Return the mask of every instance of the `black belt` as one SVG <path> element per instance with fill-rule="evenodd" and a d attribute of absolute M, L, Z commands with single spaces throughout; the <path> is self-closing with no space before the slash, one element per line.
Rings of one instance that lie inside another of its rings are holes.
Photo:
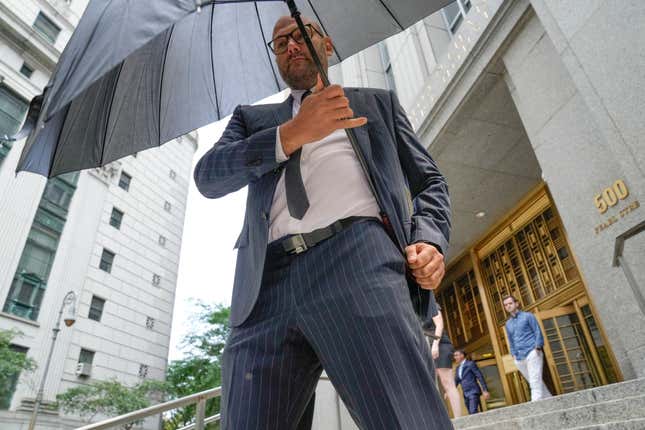
<path fill-rule="evenodd" d="M 287 255 L 299 254 L 342 231 L 357 221 L 369 219 L 379 221 L 377 217 L 353 216 L 347 218 L 341 219 L 326 227 L 320 228 L 308 233 L 297 234 L 291 235 L 283 239 L 279 240 L 282 249 Z"/>

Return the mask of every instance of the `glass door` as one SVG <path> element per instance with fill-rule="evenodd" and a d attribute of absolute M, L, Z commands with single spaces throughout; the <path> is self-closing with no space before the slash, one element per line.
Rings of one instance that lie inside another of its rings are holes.
<path fill-rule="evenodd" d="M 599 364 L 595 359 L 597 355 L 592 341 L 588 336 L 588 332 L 581 322 L 585 320 L 579 316 L 576 307 L 572 305 L 568 305 L 537 313 L 537 317 L 541 324 L 545 338 L 545 349 L 547 361 L 558 392 L 561 394 L 602 385 L 604 381 Z"/>
<path fill-rule="evenodd" d="M 502 383 L 496 360 L 493 358 L 484 360 L 477 361 L 478 366 L 483 375 L 489 390 L 490 396 L 488 400 L 482 400 L 482 407 L 484 411 L 507 406 Z"/>

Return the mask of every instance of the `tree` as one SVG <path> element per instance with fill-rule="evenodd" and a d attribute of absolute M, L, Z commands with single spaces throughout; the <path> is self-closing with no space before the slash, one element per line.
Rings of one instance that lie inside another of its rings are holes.
<path fill-rule="evenodd" d="M 12 344 L 13 339 L 22 335 L 21 332 L 14 330 L 0 330 L 0 404 L 7 402 L 15 387 L 18 377 L 22 371 L 33 371 L 36 367 L 35 361 L 27 357 L 25 353 L 16 349 Z"/>
<path fill-rule="evenodd" d="M 152 397 L 163 395 L 167 390 L 167 384 L 163 382 L 154 380 L 145 380 L 132 387 L 128 387 L 115 380 L 108 381 L 96 381 L 86 385 L 76 386 L 57 396 L 57 401 L 63 412 L 77 414 L 90 422 L 98 413 L 109 417 L 120 415 L 150 406 Z M 134 422 L 122 426 L 127 430 L 139 422 Z"/>
<path fill-rule="evenodd" d="M 196 320 L 200 326 L 186 337 L 181 344 L 181 349 L 185 351 L 185 358 L 170 362 L 167 373 L 167 382 L 169 386 L 169 393 L 172 398 L 178 398 L 217 387 L 221 385 L 221 356 L 230 331 L 229 325 L 230 309 L 221 305 L 208 305 L 198 301 L 197 305 L 199 309 Z M 172 430 L 193 422 L 195 415 L 195 404 L 173 412 L 165 424 L 165 430 Z M 207 402 L 206 417 L 219 413 L 220 409 L 220 399 L 217 398 Z M 216 429 L 220 426 L 211 424 L 209 428 Z"/>

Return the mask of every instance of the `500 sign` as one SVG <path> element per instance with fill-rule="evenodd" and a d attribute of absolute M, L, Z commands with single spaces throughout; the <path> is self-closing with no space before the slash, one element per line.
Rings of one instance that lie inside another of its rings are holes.
<path fill-rule="evenodd" d="M 629 190 L 624 181 L 619 179 L 615 181 L 611 187 L 606 188 L 600 193 L 594 196 L 594 202 L 600 214 L 604 214 L 609 208 L 617 205 L 619 201 L 624 200 L 629 196 Z M 622 218 L 626 217 L 630 213 L 639 208 L 640 204 L 638 200 L 635 200 L 630 203 L 629 202 L 618 212 L 620 213 L 611 216 L 594 228 L 596 234 L 597 234 L 615 224 Z"/>
<path fill-rule="evenodd" d="M 594 202 L 600 214 L 604 214 L 609 208 L 615 206 L 619 200 L 623 200 L 629 196 L 629 191 L 624 181 L 619 179 L 615 181 L 612 186 L 604 189 L 601 193 L 594 196 Z"/>

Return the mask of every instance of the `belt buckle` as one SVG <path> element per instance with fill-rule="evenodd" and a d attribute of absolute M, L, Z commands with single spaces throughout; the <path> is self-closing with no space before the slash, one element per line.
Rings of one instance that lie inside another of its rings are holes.
<path fill-rule="evenodd" d="M 299 254 L 309 249 L 306 243 L 302 234 L 296 234 L 283 241 L 282 244 L 285 251 L 289 254 Z"/>

